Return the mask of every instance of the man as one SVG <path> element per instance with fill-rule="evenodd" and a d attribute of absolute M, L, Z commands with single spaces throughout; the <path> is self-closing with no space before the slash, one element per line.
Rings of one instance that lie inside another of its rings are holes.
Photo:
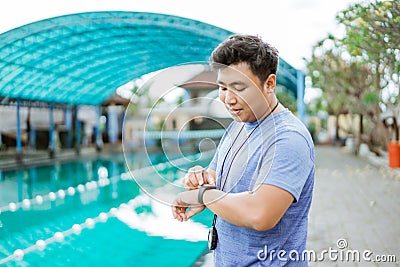
<path fill-rule="evenodd" d="M 184 183 L 188 191 L 180 193 L 176 198 L 172 208 L 174 218 L 184 222 L 207 207 L 216 215 L 215 225 L 217 240 L 214 256 L 215 266 L 307 266 L 307 261 L 302 254 L 306 247 L 308 214 L 311 203 L 314 180 L 314 146 L 310 135 L 305 126 L 287 109 L 279 102 L 275 94 L 276 78 L 278 63 L 278 51 L 270 45 L 257 36 L 245 35 L 233 35 L 219 45 L 211 55 L 211 64 L 218 72 L 219 97 L 234 119 L 227 129 L 221 140 L 215 155 L 208 169 L 197 166 L 191 169 L 185 177 Z"/>

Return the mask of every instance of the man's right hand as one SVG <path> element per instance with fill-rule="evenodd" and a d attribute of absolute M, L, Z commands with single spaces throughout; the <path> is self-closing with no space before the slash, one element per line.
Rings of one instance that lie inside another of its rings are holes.
<path fill-rule="evenodd" d="M 184 178 L 183 183 L 186 189 L 191 190 L 199 188 L 201 185 L 206 184 L 210 184 L 215 185 L 215 171 L 214 171 L 210 169 L 205 169 L 201 166 L 195 166 L 191 168 L 190 168 Z"/>

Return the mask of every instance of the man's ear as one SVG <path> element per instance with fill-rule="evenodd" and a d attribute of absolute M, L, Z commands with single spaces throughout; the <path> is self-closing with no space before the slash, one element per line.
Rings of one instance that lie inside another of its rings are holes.
<path fill-rule="evenodd" d="M 275 89 L 276 85 L 276 75 L 274 74 L 270 74 L 264 83 L 264 90 L 268 93 L 273 93 Z"/>

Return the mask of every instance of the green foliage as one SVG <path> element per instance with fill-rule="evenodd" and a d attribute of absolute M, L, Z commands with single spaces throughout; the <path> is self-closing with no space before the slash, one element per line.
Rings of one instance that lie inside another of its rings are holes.
<path fill-rule="evenodd" d="M 290 110 L 293 111 L 297 110 L 297 101 L 294 95 L 290 92 L 280 87 L 277 87 L 276 90 L 276 95 L 280 102 L 286 107 Z"/>
<path fill-rule="evenodd" d="M 346 29 L 346 35 L 340 39 L 340 43 L 347 49 L 351 56 L 356 57 L 368 64 L 378 78 L 375 87 L 379 90 L 391 83 L 396 84 L 398 89 L 400 68 L 400 2 L 394 0 L 390 1 L 376 1 L 372 2 L 368 1 L 355 4 L 343 11 L 338 13 L 337 20 Z"/>
<path fill-rule="evenodd" d="M 380 139 L 383 145 L 386 138 L 384 132 L 379 129 L 383 127 L 380 116 L 381 108 L 390 109 L 396 114 L 395 109 L 400 110 L 399 97 L 400 91 L 399 87 L 400 65 L 400 0 L 387 0 L 383 1 L 376 0 L 357 3 L 338 13 L 336 18 L 338 23 L 345 31 L 343 37 L 336 37 L 330 34 L 315 45 L 311 59 L 307 61 L 308 70 L 314 86 L 322 89 L 323 93 L 322 98 L 327 104 L 327 111 L 332 114 L 348 113 L 365 115 L 364 129 L 369 133 L 370 139 L 369 144 L 373 144 L 372 139 Z"/>
<path fill-rule="evenodd" d="M 322 98 L 327 105 L 326 110 L 331 114 L 337 114 L 351 112 L 357 113 L 360 112 L 360 98 L 364 93 L 374 90 L 372 86 L 373 82 L 373 78 L 369 69 L 363 63 L 356 59 L 352 61 L 343 59 L 343 55 L 342 48 L 337 46 L 337 42 L 329 39 L 329 42 L 334 45 L 329 48 L 325 48 L 325 42 L 320 43 L 315 48 L 313 57 L 307 64 L 308 70 L 314 86 L 322 89 L 323 93 Z M 374 104 L 378 105 L 378 101 Z"/>
<path fill-rule="evenodd" d="M 179 98 L 177 100 L 177 106 L 181 106 L 182 105 L 184 101 L 184 97 L 183 96 L 179 96 Z"/>
<path fill-rule="evenodd" d="M 306 113 L 310 115 L 316 115 L 320 112 L 322 111 L 324 112 L 328 112 L 328 102 L 324 95 L 321 97 L 319 97 L 312 100 L 311 102 L 307 104 L 306 109 Z"/>
<path fill-rule="evenodd" d="M 372 92 L 368 92 L 364 94 L 363 94 L 362 98 L 362 102 L 366 105 L 370 105 L 379 102 L 379 96 L 378 92 L 374 91 Z"/>
<path fill-rule="evenodd" d="M 165 102 L 166 102 L 164 98 L 163 97 L 159 97 L 161 98 L 158 98 L 154 105 L 154 107 L 155 107 Z"/>
<path fill-rule="evenodd" d="M 344 27 L 346 34 L 341 39 L 330 35 L 316 44 L 311 60 L 306 63 L 314 86 L 323 89 L 323 97 L 328 103 L 328 113 L 335 114 L 346 112 L 363 113 L 372 105 L 379 110 L 378 104 L 383 101 L 380 97 L 382 89 L 390 85 L 399 87 L 400 53 L 400 1 L 367 1 L 353 5 L 337 14 L 337 22 Z M 390 101 L 396 103 L 399 95 L 392 97 Z"/>
<path fill-rule="evenodd" d="M 139 106 L 136 104 L 129 104 L 126 110 L 126 116 L 129 118 L 134 117 L 137 113 L 139 109 Z"/>
<path fill-rule="evenodd" d="M 149 88 L 147 87 L 141 87 L 136 84 L 135 84 L 132 89 L 132 93 L 131 102 L 128 107 L 126 111 L 126 115 L 129 117 L 133 117 L 136 116 L 140 108 L 143 104 L 140 102 L 143 102 L 143 99 L 147 99 L 147 103 L 149 99 Z"/>

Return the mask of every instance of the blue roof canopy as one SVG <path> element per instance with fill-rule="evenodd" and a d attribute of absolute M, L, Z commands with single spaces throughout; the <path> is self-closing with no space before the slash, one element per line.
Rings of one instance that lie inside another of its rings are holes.
<path fill-rule="evenodd" d="M 71 104 L 79 104 L 98 105 L 113 94 L 118 87 L 147 73 L 184 63 L 206 61 L 214 48 L 232 32 L 198 21 L 175 16 L 140 12 L 89 12 L 46 19 L 11 30 L 0 35 L 0 96 L 37 101 Z M 281 59 L 277 81 L 296 94 L 296 69 Z"/>

